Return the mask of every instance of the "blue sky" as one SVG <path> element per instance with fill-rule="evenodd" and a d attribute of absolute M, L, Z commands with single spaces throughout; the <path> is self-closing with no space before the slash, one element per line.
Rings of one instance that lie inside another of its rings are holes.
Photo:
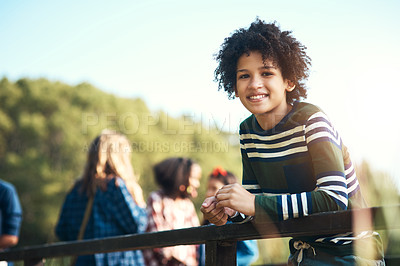
<path fill-rule="evenodd" d="M 53 80 L 59 80 L 73 85 L 86 81 L 105 91 L 124 97 L 142 97 L 153 111 L 161 109 L 174 116 L 184 113 L 209 124 L 215 123 L 227 130 L 236 131 L 240 120 L 249 115 L 238 100 L 228 100 L 225 94 L 217 89 L 217 85 L 213 80 L 213 72 L 216 65 L 213 58 L 223 40 L 239 27 L 247 27 L 257 16 L 266 21 L 277 21 L 283 30 L 292 30 L 295 37 L 308 47 L 308 53 L 312 59 L 308 101 L 319 105 L 333 121 L 356 160 L 367 159 L 375 168 L 392 174 L 400 185 L 400 170 L 396 169 L 400 160 L 399 120 L 397 106 L 400 89 L 398 78 L 400 71 L 400 17 L 400 1 L 391 0 L 379 1 L 265 1 L 154 1 L 53 1 L 47 0 L 29 1 L 0 1 L 0 77 L 5 76 L 12 80 L 24 77 L 36 78 L 43 77 Z"/>

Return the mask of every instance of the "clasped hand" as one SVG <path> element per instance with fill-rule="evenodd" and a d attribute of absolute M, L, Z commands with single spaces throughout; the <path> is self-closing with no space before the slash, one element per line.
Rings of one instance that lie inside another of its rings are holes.
<path fill-rule="evenodd" d="M 236 184 L 225 185 L 217 192 L 215 196 L 211 197 L 205 199 L 200 209 L 203 214 L 205 219 L 218 226 L 223 225 L 227 222 L 228 217 L 234 215 L 237 211 L 244 214 L 249 215 L 255 215 L 255 207 L 254 202 L 255 196 L 247 191 L 240 184 L 234 183 Z"/>

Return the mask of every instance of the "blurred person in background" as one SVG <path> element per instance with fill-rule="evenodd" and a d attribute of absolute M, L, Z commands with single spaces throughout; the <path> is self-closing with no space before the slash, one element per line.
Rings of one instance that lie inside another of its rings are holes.
<path fill-rule="evenodd" d="M 225 185 L 234 184 L 238 182 L 236 176 L 232 173 L 226 170 L 220 166 L 216 166 L 210 174 L 208 180 L 206 194 L 206 198 L 214 196 L 220 188 L 221 189 Z M 237 265 L 242 266 L 249 265 L 254 262 L 255 262 L 258 257 L 258 246 L 256 240 L 248 240 L 244 241 L 237 241 Z M 205 245 L 201 245 L 199 249 L 200 265 L 205 265 Z M 203 220 L 202 225 L 207 225 L 211 223 L 207 220 Z"/>
<path fill-rule="evenodd" d="M 200 165 L 188 158 L 173 157 L 164 160 L 154 166 L 155 181 L 159 185 L 160 189 L 152 192 L 149 196 L 147 203 L 147 208 L 149 220 L 147 231 L 149 232 L 170 230 L 193 227 L 199 226 L 199 220 L 193 203 L 191 199 L 197 197 L 197 189 L 200 185 L 201 171 Z M 146 264 L 151 266 L 162 265 L 198 265 L 197 255 L 198 245 L 183 245 L 177 246 L 143 250 Z"/>
<path fill-rule="evenodd" d="M 138 183 L 131 164 L 131 146 L 126 136 L 110 130 L 105 130 L 93 140 L 89 148 L 87 162 L 82 177 L 75 183 L 65 199 L 55 231 L 61 241 L 70 241 L 80 239 L 87 239 L 100 238 L 144 232 L 147 226 L 147 218 L 142 190 Z M 141 250 L 96 254 L 76 257 L 76 265 L 144 265 L 143 255 Z"/>
<path fill-rule="evenodd" d="M 17 192 L 15 188 L 12 184 L 2 180 L 0 180 L 0 240 L 0 251 L 11 247 L 17 245 L 19 239 L 19 235 L 22 219 L 22 210 Z M 4 261 L 0 261 L 0 266 L 7 265 L 13 265 L 12 262 L 8 263 Z"/>

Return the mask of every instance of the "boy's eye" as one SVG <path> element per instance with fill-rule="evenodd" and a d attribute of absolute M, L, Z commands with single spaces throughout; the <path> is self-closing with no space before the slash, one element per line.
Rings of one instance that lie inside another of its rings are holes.
<path fill-rule="evenodd" d="M 263 72 L 262 75 L 265 76 L 269 76 L 273 74 L 270 72 Z"/>
<path fill-rule="evenodd" d="M 238 78 L 239 79 L 249 78 L 248 77 L 250 76 L 247 74 L 241 74 L 243 75 L 239 75 Z"/>

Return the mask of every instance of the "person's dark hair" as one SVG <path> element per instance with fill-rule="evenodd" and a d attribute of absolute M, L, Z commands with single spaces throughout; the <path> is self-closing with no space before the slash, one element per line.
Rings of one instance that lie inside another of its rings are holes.
<path fill-rule="evenodd" d="M 306 47 L 294 38 L 291 31 L 281 31 L 276 22 L 268 24 L 257 18 L 248 29 L 242 28 L 235 31 L 230 37 L 226 38 L 221 46 L 219 53 L 214 56 L 218 64 L 214 73 L 216 82 L 218 82 L 218 89 L 224 89 L 228 94 L 229 98 L 233 98 L 236 81 L 237 62 L 243 54 L 249 54 L 253 51 L 257 51 L 261 53 L 264 60 L 271 60 L 274 65 L 279 68 L 284 79 L 292 81 L 296 87 L 293 91 L 287 92 L 286 101 L 291 104 L 296 100 L 307 97 L 307 91 L 304 82 L 309 76 L 309 68 L 311 65 L 311 59 L 306 53 Z"/>
<path fill-rule="evenodd" d="M 172 198 L 182 197 L 180 198 L 187 198 L 189 195 L 186 189 L 189 185 L 189 178 L 191 173 L 191 169 L 194 164 L 196 164 L 192 159 L 179 157 L 173 157 L 164 160 L 154 166 L 153 169 L 155 177 L 155 180 L 165 194 Z M 180 189 L 183 184 L 184 190 Z"/>
<path fill-rule="evenodd" d="M 219 166 L 218 166 L 216 167 L 215 167 L 209 176 L 209 179 L 215 179 L 219 181 L 225 185 L 237 183 L 237 177 L 232 173 Z"/>

